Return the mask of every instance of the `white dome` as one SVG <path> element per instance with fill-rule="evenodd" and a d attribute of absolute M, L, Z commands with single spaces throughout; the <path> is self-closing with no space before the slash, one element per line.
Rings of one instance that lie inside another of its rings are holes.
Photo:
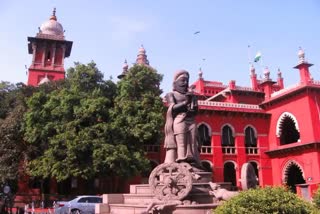
<path fill-rule="evenodd" d="M 62 25 L 57 21 L 55 19 L 49 18 L 51 19 L 47 21 L 42 24 L 40 28 L 42 34 L 46 34 L 59 36 L 63 36 L 63 34 L 64 34 Z"/>

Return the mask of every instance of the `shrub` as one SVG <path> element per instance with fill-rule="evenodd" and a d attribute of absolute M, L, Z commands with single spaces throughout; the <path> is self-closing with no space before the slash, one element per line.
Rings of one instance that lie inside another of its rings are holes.
<path fill-rule="evenodd" d="M 295 194 L 291 192 L 283 187 L 267 187 L 265 188 L 252 189 L 245 191 L 243 191 L 237 196 L 219 206 L 214 210 L 214 214 L 265 214 L 304 214 L 315 213 L 317 212 L 312 204 L 300 198 Z"/>
<path fill-rule="evenodd" d="M 317 191 L 316 191 L 314 196 L 313 197 L 313 201 L 315 205 L 319 210 L 320 208 L 320 186 L 319 184 Z"/>

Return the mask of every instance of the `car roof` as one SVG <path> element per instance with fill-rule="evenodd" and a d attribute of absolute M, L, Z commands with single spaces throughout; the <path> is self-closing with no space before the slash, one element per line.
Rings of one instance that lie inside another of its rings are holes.
<path fill-rule="evenodd" d="M 101 198 L 101 196 L 97 195 L 78 195 L 80 196 L 76 196 L 76 198 L 83 197 L 97 197 Z"/>

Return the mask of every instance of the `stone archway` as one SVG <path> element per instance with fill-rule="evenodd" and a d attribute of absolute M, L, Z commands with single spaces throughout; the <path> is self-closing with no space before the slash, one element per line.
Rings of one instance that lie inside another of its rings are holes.
<path fill-rule="evenodd" d="M 304 178 L 304 173 L 302 168 L 299 164 L 294 161 L 291 161 L 287 163 L 284 169 L 284 173 L 283 178 L 284 176 L 284 182 L 292 192 L 296 193 L 297 192 L 296 187 L 297 184 L 301 184 L 306 183 L 305 179 Z"/>

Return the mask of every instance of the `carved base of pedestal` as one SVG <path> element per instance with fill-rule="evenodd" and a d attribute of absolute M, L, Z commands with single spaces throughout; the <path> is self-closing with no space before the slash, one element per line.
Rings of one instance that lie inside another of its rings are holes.
<path fill-rule="evenodd" d="M 151 213 L 166 214 L 205 214 L 212 213 L 212 209 L 214 209 L 219 205 L 219 201 L 213 195 L 208 192 L 212 190 L 209 183 L 212 181 L 212 173 L 194 169 L 189 164 L 181 163 L 166 163 L 160 165 L 153 170 L 149 178 L 149 185 L 145 184 L 139 185 L 130 185 L 130 194 L 109 194 L 103 195 L 103 204 L 96 205 L 96 214 L 147 214 Z M 232 183 L 219 183 L 219 185 L 227 189 L 230 189 Z"/>

